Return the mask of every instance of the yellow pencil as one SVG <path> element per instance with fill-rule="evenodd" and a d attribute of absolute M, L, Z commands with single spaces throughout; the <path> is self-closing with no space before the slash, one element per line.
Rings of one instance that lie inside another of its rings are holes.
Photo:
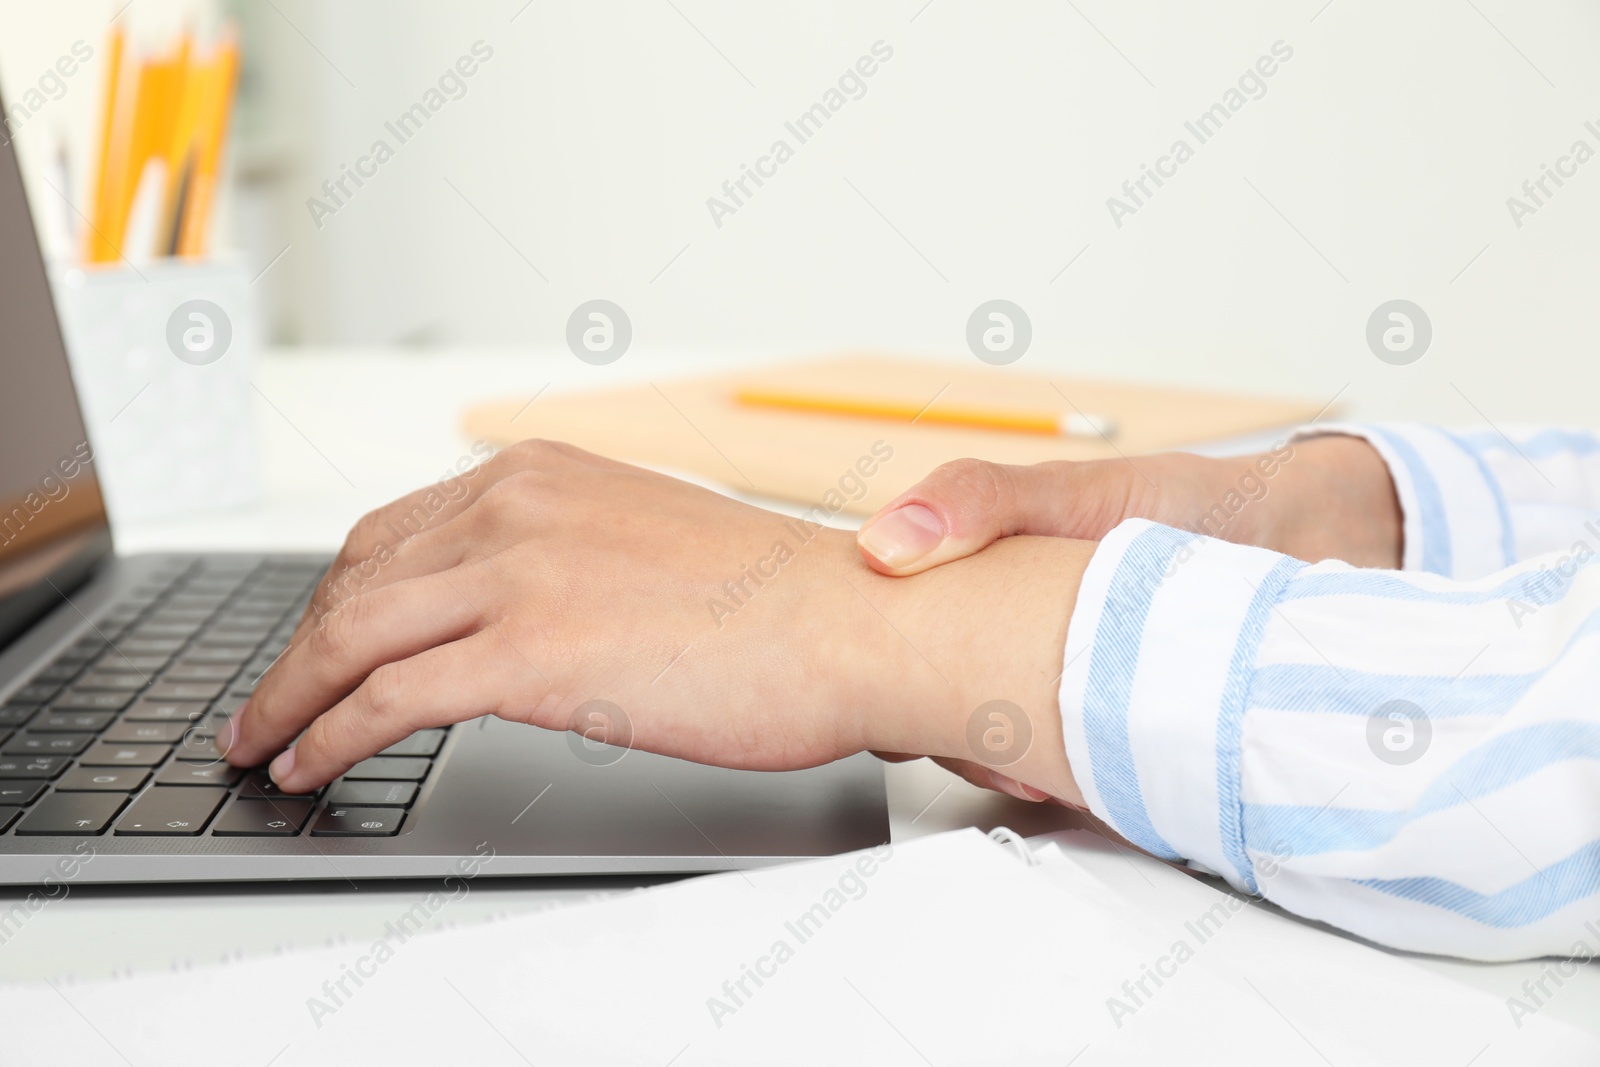
<path fill-rule="evenodd" d="M 221 153 L 228 129 L 239 57 L 236 37 L 231 28 L 217 49 L 205 73 L 206 86 L 196 123 L 194 156 L 195 161 L 188 206 L 181 226 L 179 254 L 193 259 L 203 255 L 207 249 Z"/>
<path fill-rule="evenodd" d="M 84 260 L 89 263 L 106 262 L 116 259 L 116 251 L 104 234 L 110 223 L 113 202 L 119 194 L 118 177 L 122 161 L 114 157 L 121 146 L 117 140 L 119 88 L 122 71 L 124 40 L 121 28 L 114 26 L 108 34 L 108 45 L 101 104 L 101 122 L 96 168 L 90 193 L 90 225 L 84 232 Z"/>
<path fill-rule="evenodd" d="M 884 399 L 826 394 L 811 394 L 754 388 L 735 391 L 735 399 L 745 405 L 818 413 L 957 426 L 1054 436 L 1110 437 L 1117 431 L 1111 419 L 1076 411 L 1028 410 L 955 406 L 919 405 Z"/>

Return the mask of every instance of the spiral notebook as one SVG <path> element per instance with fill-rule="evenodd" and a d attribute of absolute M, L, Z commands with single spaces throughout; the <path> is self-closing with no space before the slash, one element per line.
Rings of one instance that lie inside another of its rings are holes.
<path fill-rule="evenodd" d="M 1600 1042 L 1540 1016 L 1515 1027 L 1499 1002 L 1386 953 L 1277 916 L 1141 856 L 993 838 L 968 830 L 781 868 L 704 877 L 591 903 L 435 933 L 408 934 L 403 909 L 379 941 L 119 979 L 0 987 L 0 1017 L 8 1020 L 0 1054 L 6 1063 L 95 1065 L 511 1064 L 1079 1064 L 1264 1060 L 1286 1064 L 1595 1062 Z"/>

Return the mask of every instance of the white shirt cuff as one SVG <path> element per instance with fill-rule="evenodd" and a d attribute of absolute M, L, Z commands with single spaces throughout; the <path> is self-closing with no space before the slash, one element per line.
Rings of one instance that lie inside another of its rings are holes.
<path fill-rule="evenodd" d="M 1134 844 L 1161 858 L 1189 860 L 1221 874 L 1237 887 L 1255 892 L 1255 878 L 1245 851 L 1240 822 L 1240 728 L 1257 648 L 1266 622 L 1286 583 L 1305 564 L 1263 549 L 1231 544 L 1138 519 L 1121 523 L 1100 544 L 1088 565 L 1069 626 L 1060 694 L 1066 755 L 1090 809 Z"/>

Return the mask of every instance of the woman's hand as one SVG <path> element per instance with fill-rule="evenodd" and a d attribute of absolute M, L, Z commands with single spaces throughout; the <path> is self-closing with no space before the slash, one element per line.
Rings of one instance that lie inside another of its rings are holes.
<path fill-rule="evenodd" d="M 1401 513 L 1387 466 L 1372 447 L 1357 437 L 1330 434 L 1279 446 L 1261 455 L 1215 459 L 1179 453 L 1113 460 L 1008 466 L 966 459 L 945 465 L 879 511 L 857 534 L 864 560 L 882 575 L 912 575 L 979 551 L 999 538 L 1027 534 L 1098 540 L 1126 518 L 1142 518 L 1243 544 L 1257 545 L 1310 561 L 1334 557 L 1359 566 L 1396 569 L 1401 561 Z"/>
<path fill-rule="evenodd" d="M 425 489 L 371 514 L 355 527 L 290 643 L 220 740 L 231 763 L 253 766 L 275 755 L 270 772 L 286 793 L 310 791 L 415 730 L 489 714 L 550 729 L 591 729 L 584 705 L 602 699 L 621 708 L 629 725 L 597 739 L 720 766 L 772 770 L 809 767 L 867 749 L 974 760 L 968 726 L 979 706 L 1000 699 L 1019 709 L 1033 738 L 1026 753 L 1006 752 L 1005 774 L 1070 803 L 1080 800 L 1062 751 L 1056 687 L 1075 589 L 1093 545 L 1023 537 L 914 581 L 890 581 L 862 565 L 848 534 L 787 518 L 561 444 L 530 442 L 503 451 L 475 474 L 466 493 L 442 506 Z M 400 541 L 408 516 L 430 515 L 420 532 Z"/>

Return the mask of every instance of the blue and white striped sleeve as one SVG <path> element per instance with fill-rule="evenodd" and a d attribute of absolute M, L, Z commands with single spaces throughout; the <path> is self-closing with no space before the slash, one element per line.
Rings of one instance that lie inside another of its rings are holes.
<path fill-rule="evenodd" d="M 1462 579 L 1477 578 L 1539 555 L 1570 552 L 1579 541 L 1600 548 L 1600 435 L 1584 430 L 1515 428 L 1466 432 L 1418 424 L 1349 425 L 1309 428 L 1296 435 L 1298 439 L 1332 432 L 1362 437 L 1377 450 L 1388 465 L 1401 504 L 1404 526 L 1404 570 L 1422 570 Z"/>
<path fill-rule="evenodd" d="M 1398 948 L 1488 960 L 1600 954 L 1600 664 L 1600 556 L 1589 554 L 1558 582 L 1539 558 L 1469 582 L 1424 572 L 1365 570 L 1332 561 L 1316 564 L 1131 519 L 1110 532 L 1089 563 L 1069 627 L 1060 695 L 1066 753 L 1091 810 L 1132 842 L 1160 857 L 1188 862 L 1297 913 Z"/>

